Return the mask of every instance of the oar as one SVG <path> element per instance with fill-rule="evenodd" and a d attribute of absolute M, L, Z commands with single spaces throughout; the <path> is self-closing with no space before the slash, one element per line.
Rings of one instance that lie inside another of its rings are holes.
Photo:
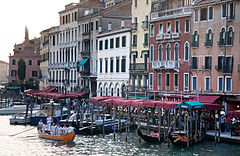
<path fill-rule="evenodd" d="M 174 143 L 182 139 L 184 137 L 180 137 L 182 138 L 179 138 L 175 140 L 174 139 Z"/>
<path fill-rule="evenodd" d="M 11 135 L 8 136 L 15 136 L 22 133 L 35 129 L 37 128 L 34 127 L 27 130 L 24 130 L 24 131 Z"/>

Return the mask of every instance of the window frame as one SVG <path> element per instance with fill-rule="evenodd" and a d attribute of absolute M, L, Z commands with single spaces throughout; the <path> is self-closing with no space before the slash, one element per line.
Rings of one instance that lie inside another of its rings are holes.
<path fill-rule="evenodd" d="M 197 91 L 197 80 L 197 76 L 192 76 L 192 89 L 193 91 Z M 196 78 L 195 81 L 196 79 L 196 88 L 194 90 L 194 78 Z"/>
<path fill-rule="evenodd" d="M 150 37 L 154 37 L 154 24 L 150 24 Z"/>
<path fill-rule="evenodd" d="M 183 83 L 184 85 L 183 85 L 184 91 L 189 91 L 189 73 L 184 73 L 184 78 L 183 81 L 185 82 Z M 187 83 L 188 83 L 187 87 L 186 87 L 186 83 L 185 83 L 186 82 L 185 75 L 187 75 Z M 187 89 L 186 89 L 187 88 Z"/>
<path fill-rule="evenodd" d="M 212 6 L 208 6 L 208 16 L 207 17 L 208 21 L 213 21 L 214 15 L 214 7 Z M 210 8 L 212 8 L 212 19 L 209 19 L 209 18 L 210 10 L 209 12 Z"/>
<path fill-rule="evenodd" d="M 210 76 L 205 76 L 204 79 L 204 90 L 206 91 L 210 91 L 211 89 L 211 81 Z M 207 80 L 208 78 L 209 80 L 209 90 L 207 90 L 207 82 L 206 84 Z"/>
<path fill-rule="evenodd" d="M 226 76 L 225 79 L 225 92 L 232 92 L 232 77 L 230 76 Z M 227 90 L 227 79 L 231 78 L 229 79 L 231 79 L 231 84 L 230 82 L 231 87 L 230 85 L 231 89 L 229 90 Z"/>
<path fill-rule="evenodd" d="M 188 19 L 186 20 L 185 21 L 185 33 L 190 33 L 190 29 L 191 25 L 190 27 L 191 24 L 189 19 Z M 187 28 L 187 20 L 188 22 L 188 31 Z"/>
<path fill-rule="evenodd" d="M 158 73 L 158 90 L 162 90 L 162 73 Z M 161 76 L 161 80 L 160 82 L 160 78 Z"/>
<path fill-rule="evenodd" d="M 189 43 L 187 40 L 184 44 L 184 61 L 190 61 L 189 60 L 190 48 Z M 188 44 L 188 59 L 186 60 L 186 44 Z"/>
<path fill-rule="evenodd" d="M 165 90 L 170 90 L 170 89 L 171 83 L 170 85 L 171 81 L 170 83 L 171 79 L 170 73 L 166 73 L 165 76 Z M 168 74 L 169 76 L 169 82 L 167 80 L 168 75 L 167 77 Z M 167 86 L 167 84 L 168 82 L 169 84 L 169 86 Z"/>
<path fill-rule="evenodd" d="M 218 76 L 217 79 L 217 91 L 222 92 L 223 90 L 224 84 L 224 80 L 223 76 Z M 220 84 L 219 80 L 221 77 L 222 81 L 222 89 L 220 91 L 220 87 L 219 84 Z"/>
<path fill-rule="evenodd" d="M 153 73 L 149 73 L 149 89 L 153 89 L 154 81 L 154 74 Z M 152 85 L 151 86 L 151 84 L 152 84 Z"/>

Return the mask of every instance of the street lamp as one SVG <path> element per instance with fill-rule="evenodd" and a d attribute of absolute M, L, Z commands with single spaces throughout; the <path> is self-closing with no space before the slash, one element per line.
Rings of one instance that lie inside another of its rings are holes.
<path fill-rule="evenodd" d="M 126 96 L 128 101 L 128 92 L 129 82 L 127 80 L 126 85 L 126 93 L 127 95 Z"/>

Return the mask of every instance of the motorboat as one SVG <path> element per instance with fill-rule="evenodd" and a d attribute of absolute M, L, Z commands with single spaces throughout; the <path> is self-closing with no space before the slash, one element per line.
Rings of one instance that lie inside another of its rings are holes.
<path fill-rule="evenodd" d="M 21 113 L 26 112 L 26 105 L 14 105 L 14 106 L 6 108 L 4 108 L 0 109 L 0 115 L 10 115 L 17 114 Z M 39 110 L 40 108 L 40 106 L 38 105 L 34 105 L 33 110 Z M 30 111 L 30 108 L 29 109 Z"/>

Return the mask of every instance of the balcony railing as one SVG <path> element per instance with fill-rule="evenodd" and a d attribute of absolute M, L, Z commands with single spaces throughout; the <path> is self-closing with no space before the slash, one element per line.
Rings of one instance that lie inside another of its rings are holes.
<path fill-rule="evenodd" d="M 197 41 L 193 42 L 191 44 L 192 49 L 193 48 L 197 48 L 199 46 L 199 42 Z"/>
<path fill-rule="evenodd" d="M 81 51 L 80 53 L 82 57 L 86 57 L 89 58 L 90 56 L 90 51 Z"/>
<path fill-rule="evenodd" d="M 156 40 L 170 39 L 175 39 L 180 37 L 180 33 L 170 33 L 172 34 L 166 33 L 168 34 L 160 34 L 156 35 Z"/>
<path fill-rule="evenodd" d="M 173 17 L 179 17 L 187 15 L 190 15 L 191 13 L 191 8 L 189 7 L 182 7 L 180 8 L 170 9 L 162 11 L 154 12 L 151 13 L 151 20 L 164 19 L 169 19 Z"/>
<path fill-rule="evenodd" d="M 143 21 L 142 24 L 142 29 L 147 30 L 148 28 L 148 21 Z"/>
<path fill-rule="evenodd" d="M 136 64 L 133 63 L 131 64 L 130 65 L 130 70 L 135 71 L 133 70 L 140 71 L 144 71 L 148 70 L 149 66 L 148 64 L 142 63 L 134 63 Z"/>
<path fill-rule="evenodd" d="M 76 62 L 66 62 L 68 63 L 63 63 L 49 64 L 48 67 L 49 69 L 62 68 L 75 68 L 76 66 Z"/>
<path fill-rule="evenodd" d="M 169 70 L 178 70 L 180 66 L 180 62 L 178 61 L 170 60 L 168 61 L 156 61 L 152 62 L 152 69 Z"/>
<path fill-rule="evenodd" d="M 207 47 L 211 47 L 212 45 L 212 41 L 208 41 L 206 42 L 205 43 L 206 48 Z"/>
<path fill-rule="evenodd" d="M 138 27 L 138 23 L 132 23 L 132 30 L 133 30 L 137 31 Z"/>

